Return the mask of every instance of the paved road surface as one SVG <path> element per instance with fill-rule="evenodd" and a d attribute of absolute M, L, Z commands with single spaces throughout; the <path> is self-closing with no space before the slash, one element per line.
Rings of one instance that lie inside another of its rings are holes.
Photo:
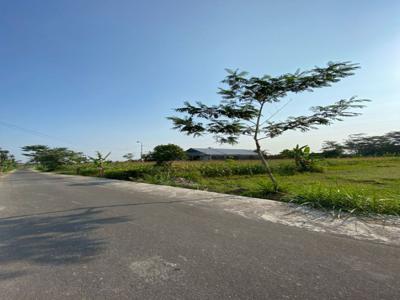
<path fill-rule="evenodd" d="M 189 198 L 167 198 L 149 191 L 133 191 L 106 185 L 108 181 L 88 178 L 59 176 L 19 170 L 0 179 L 0 299 L 400 299 L 400 248 L 396 247 L 301 229 L 258 220 L 253 220 L 215 208 L 192 204 Z"/>

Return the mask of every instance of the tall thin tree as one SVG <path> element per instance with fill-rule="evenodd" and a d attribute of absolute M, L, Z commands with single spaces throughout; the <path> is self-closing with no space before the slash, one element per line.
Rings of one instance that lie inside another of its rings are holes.
<path fill-rule="evenodd" d="M 222 98 L 219 104 L 210 106 L 197 101 L 194 105 L 188 102 L 184 102 L 184 106 L 174 110 L 186 114 L 183 118 L 174 116 L 168 118 L 173 122 L 175 129 L 195 137 L 208 133 L 213 134 L 218 142 L 233 144 L 237 143 L 240 136 L 252 136 L 256 149 L 262 163 L 265 167 L 268 175 L 276 191 L 278 188 L 278 184 L 264 155 L 260 142 L 265 139 L 276 137 L 289 130 L 307 131 L 314 128 L 318 125 L 329 125 L 335 121 L 340 121 L 345 117 L 353 117 L 360 114 L 351 110 L 364 107 L 363 102 L 369 100 L 354 97 L 340 100 L 330 105 L 312 107 L 309 115 L 290 117 L 283 121 L 273 123 L 264 113 L 265 107 L 269 104 L 280 102 L 290 93 L 311 92 L 318 88 L 327 87 L 343 78 L 353 75 L 360 65 L 349 62 L 329 62 L 326 67 L 315 67 L 310 70 L 302 72 L 298 70 L 294 73 L 288 73 L 275 77 L 268 75 L 260 77 L 249 77 L 247 72 L 227 70 L 228 74 L 222 82 L 228 86 L 227 88 L 220 88 L 219 93 Z"/>

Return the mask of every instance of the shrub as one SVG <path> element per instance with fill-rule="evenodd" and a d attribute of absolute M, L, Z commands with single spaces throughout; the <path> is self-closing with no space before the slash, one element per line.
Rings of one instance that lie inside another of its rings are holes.
<path fill-rule="evenodd" d="M 173 144 L 169 144 L 165 145 L 159 145 L 155 147 L 152 153 L 152 157 L 156 162 L 158 165 L 167 164 L 171 162 L 176 160 L 180 160 L 185 159 L 186 155 L 183 149 L 177 145 Z"/>

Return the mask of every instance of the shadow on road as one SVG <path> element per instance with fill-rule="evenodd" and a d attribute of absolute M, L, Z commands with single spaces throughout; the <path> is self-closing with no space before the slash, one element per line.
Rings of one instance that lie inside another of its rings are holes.
<path fill-rule="evenodd" d="M 111 183 L 111 181 L 109 180 L 97 180 L 95 181 L 90 181 L 79 183 L 72 183 L 66 184 L 69 186 L 94 186 L 105 185 Z"/>
<path fill-rule="evenodd" d="M 45 265 L 59 265 L 80 263 L 84 263 L 92 259 L 105 248 L 106 241 L 93 237 L 90 233 L 96 229 L 106 224 L 113 224 L 125 222 L 129 220 L 128 218 L 123 216 L 117 217 L 100 217 L 103 210 L 90 208 L 77 210 L 61 215 L 36 215 L 21 217 L 15 217 L 0 219 L 0 265 L 4 266 L 10 263 L 22 262 L 27 263 Z M 4 268 L 0 275 L 0 280 L 3 280 L 23 275 L 24 273 L 12 271 L 4 273 Z"/>
<path fill-rule="evenodd" d="M 63 210 L 59 210 L 30 214 L 20 215 L 0 218 L 0 231 L 2 222 L 7 220 L 20 218 L 31 217 L 35 217 L 43 215 L 55 214 L 62 213 L 79 211 L 84 210 L 92 210 L 112 208 L 125 207 L 136 206 L 157 205 L 176 204 L 183 203 L 198 202 L 216 200 L 231 199 L 235 195 L 222 195 L 224 196 L 215 197 L 215 196 L 203 198 L 188 200 L 187 199 L 181 200 L 157 201 L 140 202 L 132 203 L 120 203 L 107 205 L 95 206 L 86 206 L 82 207 Z"/>
<path fill-rule="evenodd" d="M 0 274 L 0 281 L 5 280 L 11 279 L 22 276 L 28 273 L 25 271 L 13 271 L 9 272 L 5 271 L 1 271 Z"/>
<path fill-rule="evenodd" d="M 24 177 L 18 178 L 14 176 L 10 176 L 3 179 L 3 182 L 11 183 L 16 184 L 21 183 L 25 185 L 28 184 L 37 184 L 41 183 L 48 184 L 58 184 L 62 183 L 72 187 L 77 186 L 92 186 L 105 185 L 113 182 L 109 179 L 105 180 L 103 178 L 93 177 L 80 177 L 86 181 L 83 182 L 71 183 L 70 179 L 73 179 L 73 177 L 69 178 L 64 175 L 60 176 L 54 176 L 53 177 L 54 173 L 38 173 L 40 174 L 30 171 L 17 170 L 18 174 L 22 175 Z"/>
<path fill-rule="evenodd" d="M 41 178 L 37 177 L 29 176 L 31 177 L 25 176 L 25 177 L 20 179 L 9 176 L 3 179 L 4 182 L 18 183 L 20 182 L 25 184 L 29 184 L 31 182 L 46 182 L 50 181 L 51 182 L 60 181 L 64 181 L 67 179 L 60 177 L 51 177 L 49 176 L 44 178 L 40 177 Z"/>

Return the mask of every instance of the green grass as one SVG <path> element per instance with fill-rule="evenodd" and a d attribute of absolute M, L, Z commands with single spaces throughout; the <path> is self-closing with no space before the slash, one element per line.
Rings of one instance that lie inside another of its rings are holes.
<path fill-rule="evenodd" d="M 3 167 L 0 171 L 0 175 L 3 173 L 4 174 L 12 171 L 16 169 L 15 167 L 11 166 L 10 167 L 4 168 Z"/>
<path fill-rule="evenodd" d="M 322 168 L 323 172 L 303 173 L 296 172 L 294 164 L 291 160 L 271 160 L 271 166 L 281 187 L 279 193 L 274 193 L 271 185 L 266 177 L 264 169 L 260 163 L 256 161 L 183 162 L 177 162 L 169 169 L 157 167 L 150 163 L 113 163 L 107 166 L 104 177 L 117 179 L 138 181 L 195 188 L 224 193 L 272 199 L 309 205 L 314 207 L 362 213 L 400 214 L 400 157 L 383 157 L 379 158 L 353 158 L 329 159 L 317 162 Z M 93 165 L 88 164 L 81 167 L 81 175 L 96 176 L 98 172 Z M 76 168 L 70 166 L 58 171 L 65 174 L 76 174 Z"/>

